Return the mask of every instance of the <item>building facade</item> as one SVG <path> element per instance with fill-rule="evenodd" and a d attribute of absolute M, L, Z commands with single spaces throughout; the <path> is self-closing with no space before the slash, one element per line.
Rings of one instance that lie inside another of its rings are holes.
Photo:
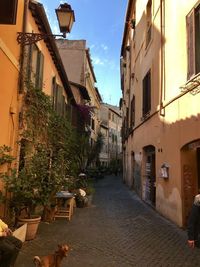
<path fill-rule="evenodd" d="M 121 135 L 122 119 L 121 112 L 119 108 L 119 107 L 104 103 L 102 103 L 101 106 L 100 111 L 101 129 L 101 133 L 102 133 L 104 138 L 104 142 L 102 150 L 100 154 L 100 158 L 101 166 L 110 166 L 111 162 L 115 163 L 119 168 L 121 163 L 122 155 Z"/>
<path fill-rule="evenodd" d="M 97 136 L 100 129 L 99 110 L 100 109 L 101 97 L 98 90 L 95 85 L 97 83 L 93 67 L 89 50 L 86 46 L 86 40 L 64 40 L 58 39 L 60 40 L 56 40 L 57 45 L 70 82 L 74 85 L 76 85 L 83 89 L 84 87 L 90 99 L 86 99 L 78 104 L 85 105 L 91 108 L 91 120 L 89 124 L 90 126 L 88 130 L 90 131 L 90 140 L 91 146 L 97 140 Z"/>
<path fill-rule="evenodd" d="M 40 89 L 51 98 L 54 109 L 59 115 L 65 116 L 69 105 L 75 105 L 75 100 L 69 82 L 56 45 L 54 38 L 46 38 L 42 40 L 35 41 L 26 39 L 28 33 L 33 33 L 52 34 L 43 5 L 36 1 L 28 0 L 9 1 L 3 0 L 0 5 L 0 73 L 1 81 L 0 104 L 1 129 L 0 138 L 0 147 L 5 145 L 11 148 L 11 155 L 14 156 L 16 168 L 19 166 L 19 162 L 22 156 L 22 150 L 23 146 L 26 141 L 22 140 L 22 134 L 26 126 L 23 119 L 26 111 L 24 97 L 27 91 L 26 82 L 31 82 L 32 86 Z M 0 188 L 5 194 L 3 186 L 1 182 Z M 3 165 L 0 168 L 6 170 L 7 166 Z M 1 215 L 4 210 L 0 210 Z"/>
<path fill-rule="evenodd" d="M 160 213 L 180 226 L 185 226 L 192 203 L 194 195 L 198 193 L 200 188 L 200 126 L 199 122 L 200 116 L 200 108 L 198 104 L 200 100 L 199 90 L 200 52 L 199 22 L 200 14 L 200 2 L 196 0 L 186 1 L 145 0 L 141 1 L 135 0 L 128 1 L 121 52 L 121 77 L 123 97 L 122 101 L 123 119 L 123 151 L 124 181 L 138 193 L 143 200 L 154 207 Z"/>

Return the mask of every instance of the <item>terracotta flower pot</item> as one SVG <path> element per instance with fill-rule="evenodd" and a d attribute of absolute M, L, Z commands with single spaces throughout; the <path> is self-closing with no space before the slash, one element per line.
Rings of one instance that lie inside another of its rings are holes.
<path fill-rule="evenodd" d="M 36 235 L 39 224 L 41 220 L 41 217 L 40 217 L 36 216 L 38 217 L 28 218 L 19 218 L 18 220 L 20 225 L 27 223 L 27 229 L 25 241 L 26 239 L 26 241 L 34 239 Z"/>

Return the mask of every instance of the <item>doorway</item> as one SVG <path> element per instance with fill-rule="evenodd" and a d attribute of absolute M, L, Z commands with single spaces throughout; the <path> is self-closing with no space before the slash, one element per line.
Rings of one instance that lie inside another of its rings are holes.
<path fill-rule="evenodd" d="M 157 205 L 156 204 L 156 179 L 155 160 L 155 147 L 150 145 L 144 148 L 144 163 L 145 161 L 144 175 L 145 179 L 144 184 L 144 200 L 149 204 L 153 206 Z"/>
<path fill-rule="evenodd" d="M 182 198 L 183 208 L 182 212 L 183 216 L 183 227 L 186 227 L 189 214 L 194 200 L 194 196 L 199 193 L 200 193 L 200 139 L 191 142 L 183 146 L 181 150 L 181 160 L 182 182 Z"/>

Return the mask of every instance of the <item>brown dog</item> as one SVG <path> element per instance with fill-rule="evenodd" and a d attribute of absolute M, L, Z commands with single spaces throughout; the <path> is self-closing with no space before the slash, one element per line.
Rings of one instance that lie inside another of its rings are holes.
<path fill-rule="evenodd" d="M 58 245 L 58 250 L 53 253 L 55 254 L 51 254 L 46 256 L 40 256 L 42 257 L 36 256 L 34 258 L 34 262 L 36 267 L 60 267 L 61 265 L 61 261 L 62 261 L 64 257 L 66 257 L 69 250 L 69 249 L 68 245 L 64 244 L 65 245 Z"/>

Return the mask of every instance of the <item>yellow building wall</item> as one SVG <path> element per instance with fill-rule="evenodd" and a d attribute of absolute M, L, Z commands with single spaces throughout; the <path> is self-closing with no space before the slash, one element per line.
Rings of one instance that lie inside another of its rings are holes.
<path fill-rule="evenodd" d="M 7 145 L 13 148 L 13 153 L 16 157 L 16 141 L 18 137 L 18 122 L 19 110 L 18 79 L 20 66 L 19 65 L 20 51 L 20 47 L 16 41 L 17 37 L 17 32 L 20 32 L 22 29 L 22 24 L 24 1 L 19 0 L 18 3 L 17 16 L 16 25 L 4 25 L 0 24 L 0 75 L 1 79 L 0 102 L 0 146 Z"/>
<path fill-rule="evenodd" d="M 6 145 L 12 148 L 12 154 L 17 160 L 19 155 L 19 146 L 18 142 L 20 138 L 19 133 L 19 112 L 21 111 L 22 99 L 23 95 L 19 93 L 19 86 L 20 58 L 21 47 L 17 41 L 17 32 L 22 32 L 24 8 L 25 0 L 18 0 L 16 25 L 4 25 L 0 24 L 0 78 L 1 82 L 0 91 L 0 146 Z M 41 41 L 36 44 L 42 52 L 44 56 L 43 88 L 44 92 L 50 96 L 52 92 L 52 78 L 56 75 L 56 82 L 61 85 L 62 85 L 60 77 L 44 41 Z M 26 32 L 39 32 L 36 24 L 31 14 L 30 10 L 28 10 L 26 28 Z M 3 190 L 3 185 L 0 180 L 0 190 Z M 0 214 L 3 214 L 3 208 L 0 206 Z M 64 90 L 63 93 L 67 102 L 66 92 Z M 0 171 L 6 168 L 6 166 L 2 166 Z"/>
<path fill-rule="evenodd" d="M 43 40 L 40 41 L 35 44 L 37 45 L 39 50 L 43 53 L 44 59 L 43 79 L 43 90 L 46 94 L 51 95 L 52 93 L 52 79 L 55 75 L 56 77 L 56 82 L 60 85 L 62 85 L 62 83 L 58 74 L 58 72 L 56 68 L 46 44 Z M 30 9 L 28 12 L 27 27 L 26 31 L 28 32 L 32 32 L 39 33 L 38 28 L 32 15 L 30 11 Z"/>
<path fill-rule="evenodd" d="M 19 102 L 20 100 L 18 92 L 18 80 L 20 67 L 19 65 L 20 51 L 20 47 L 17 43 L 17 32 L 20 32 L 22 29 L 22 21 L 23 15 L 24 1 L 20 0 L 18 2 L 16 25 L 6 25 L 0 24 L 0 78 L 1 82 L 0 91 L 0 146 L 6 145 L 12 148 L 11 154 L 15 157 L 17 157 L 18 150 L 18 146 L 16 141 L 18 140 L 18 133 L 19 111 Z M 4 214 L 4 207 L 0 205 L 0 214 Z M 0 190 L 3 190 L 3 185 L 0 179 Z M 6 166 L 1 166 L 0 171 L 5 170 Z"/>

